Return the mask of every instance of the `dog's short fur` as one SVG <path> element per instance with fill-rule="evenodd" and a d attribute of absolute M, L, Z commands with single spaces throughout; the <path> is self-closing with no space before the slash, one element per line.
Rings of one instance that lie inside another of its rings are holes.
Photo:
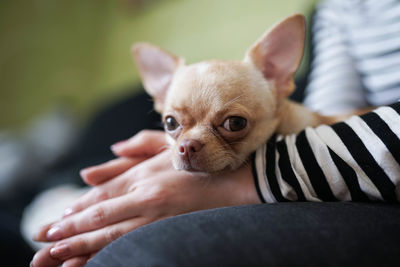
<path fill-rule="evenodd" d="M 142 43 L 135 44 L 132 49 L 145 89 L 153 97 L 156 110 L 161 113 L 174 155 L 172 160 L 175 168 L 189 171 L 212 172 L 235 169 L 242 165 L 251 153 L 275 132 L 283 134 L 295 133 L 309 126 L 314 126 L 324 123 L 333 123 L 337 118 L 321 116 L 300 105 L 290 101 L 286 98 L 295 89 L 293 77 L 302 57 L 305 34 L 304 16 L 296 14 L 277 24 L 260 38 L 247 52 L 243 61 L 233 61 L 211 60 L 185 66 L 184 60 L 150 44 Z"/>

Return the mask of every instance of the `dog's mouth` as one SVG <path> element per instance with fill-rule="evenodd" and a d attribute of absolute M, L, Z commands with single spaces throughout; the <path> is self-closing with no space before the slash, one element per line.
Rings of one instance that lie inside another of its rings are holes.
<path fill-rule="evenodd" d="M 195 158 L 186 157 L 184 158 L 180 158 L 177 163 L 177 169 L 192 172 L 205 172 L 207 171 L 202 164 L 199 164 L 199 160 Z"/>
<path fill-rule="evenodd" d="M 190 172 L 194 172 L 213 173 L 220 172 L 231 169 L 230 168 L 228 163 L 228 165 L 221 166 L 217 164 L 213 164 L 213 162 L 209 162 L 205 160 L 200 157 L 187 158 L 183 158 L 179 157 L 180 158 L 174 158 L 173 163 L 174 161 L 174 167 L 178 170 L 182 170 Z"/>

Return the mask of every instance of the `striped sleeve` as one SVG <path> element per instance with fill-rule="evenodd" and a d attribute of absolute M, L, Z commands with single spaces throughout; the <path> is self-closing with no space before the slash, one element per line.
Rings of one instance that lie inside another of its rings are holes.
<path fill-rule="evenodd" d="M 343 11 L 341 5 L 337 3 L 339 1 L 325 1 L 319 4 L 313 19 L 312 35 L 313 53 L 313 59 L 311 65 L 308 84 L 306 88 L 306 96 L 304 100 L 304 104 L 311 109 L 323 114 L 328 115 L 344 113 L 366 106 L 364 90 L 360 76 L 357 69 L 356 63 L 351 53 L 346 34 L 346 20 L 343 16 Z"/>
<path fill-rule="evenodd" d="M 337 114 L 368 106 L 380 106 L 387 105 L 400 99 L 400 0 L 366 0 L 362 1 L 354 0 L 325 0 L 318 4 L 313 20 L 312 35 L 312 64 L 307 86 L 305 90 L 306 95 L 303 103 L 311 109 L 323 114 Z"/>
<path fill-rule="evenodd" d="M 282 136 L 274 136 L 264 145 L 258 148 L 253 158 L 254 175 L 259 195 L 262 201 L 267 203 L 287 201 L 377 201 L 396 202 L 400 201 L 400 101 L 390 106 L 382 107 L 362 116 L 354 116 L 347 120 L 330 126 L 322 125 L 316 128 L 308 128 L 296 135 Z"/>

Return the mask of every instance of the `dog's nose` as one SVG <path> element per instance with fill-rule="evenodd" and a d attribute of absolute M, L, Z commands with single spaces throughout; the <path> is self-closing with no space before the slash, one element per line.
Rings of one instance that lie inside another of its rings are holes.
<path fill-rule="evenodd" d="M 198 140 L 188 139 L 190 140 L 186 139 L 182 141 L 181 142 L 179 146 L 179 154 L 182 156 L 189 156 L 200 151 L 204 145 L 199 141 Z"/>

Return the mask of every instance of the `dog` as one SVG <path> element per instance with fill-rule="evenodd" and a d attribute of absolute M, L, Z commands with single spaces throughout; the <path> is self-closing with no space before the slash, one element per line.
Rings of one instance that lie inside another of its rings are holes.
<path fill-rule="evenodd" d="M 181 170 L 212 173 L 236 169 L 242 165 L 255 150 L 275 133 L 282 134 L 296 133 L 308 126 L 314 127 L 321 124 L 330 124 L 342 119 L 342 117 L 329 117 L 318 114 L 297 103 L 290 101 L 287 97 L 295 90 L 294 75 L 302 59 L 305 35 L 305 19 L 301 14 L 295 14 L 276 24 L 248 49 L 242 61 L 209 60 L 189 65 L 181 58 L 148 43 L 133 44 L 132 53 L 140 74 L 145 90 L 153 97 L 155 110 L 161 114 L 168 141 L 173 151 L 172 163 L 175 168 Z"/>

